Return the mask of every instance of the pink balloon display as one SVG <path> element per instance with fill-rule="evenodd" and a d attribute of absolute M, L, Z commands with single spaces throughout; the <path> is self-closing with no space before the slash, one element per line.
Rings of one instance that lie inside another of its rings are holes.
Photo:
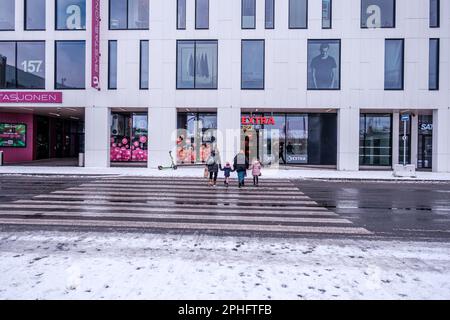
<path fill-rule="evenodd" d="M 147 141 L 147 137 L 145 136 L 141 136 L 139 140 L 141 143 L 146 143 Z"/>

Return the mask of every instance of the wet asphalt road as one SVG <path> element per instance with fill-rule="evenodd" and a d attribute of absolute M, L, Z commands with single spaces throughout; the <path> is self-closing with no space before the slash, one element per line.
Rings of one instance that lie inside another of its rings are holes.
<path fill-rule="evenodd" d="M 244 191 L 234 187 L 227 189 L 219 183 L 218 188 L 211 190 L 202 179 L 176 179 L 91 176 L 64 177 L 56 176 L 0 176 L 0 230 L 90 230 L 176 233 L 198 233 L 224 235 L 245 235 L 270 237 L 361 238 L 450 241 L 450 183 L 349 182 L 282 180 L 263 180 L 258 190 L 248 185 Z"/>

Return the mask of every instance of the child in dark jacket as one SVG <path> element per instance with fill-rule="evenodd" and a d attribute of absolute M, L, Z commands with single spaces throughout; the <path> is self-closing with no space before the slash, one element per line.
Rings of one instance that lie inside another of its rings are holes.
<path fill-rule="evenodd" d="M 229 179 L 232 171 L 233 172 L 236 170 L 233 170 L 229 162 L 227 162 L 224 168 L 220 164 L 220 170 L 223 171 L 224 171 L 225 180 L 224 183 L 226 186 L 227 188 L 229 185 Z"/>

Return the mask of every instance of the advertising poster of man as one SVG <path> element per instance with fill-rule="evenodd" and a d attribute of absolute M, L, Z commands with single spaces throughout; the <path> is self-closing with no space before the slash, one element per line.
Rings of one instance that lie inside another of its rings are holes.
<path fill-rule="evenodd" d="M 340 90 L 340 40 L 308 40 L 308 90 Z"/>

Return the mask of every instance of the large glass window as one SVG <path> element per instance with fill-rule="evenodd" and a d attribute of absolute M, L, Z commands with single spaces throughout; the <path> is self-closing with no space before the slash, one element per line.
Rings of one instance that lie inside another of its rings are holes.
<path fill-rule="evenodd" d="M 186 29 L 186 0 L 177 0 L 177 29 L 183 30 Z"/>
<path fill-rule="evenodd" d="M 241 71 L 242 69 L 241 80 L 241 89 L 264 89 L 264 75 L 265 53 L 265 45 L 264 40 L 242 40 L 242 64 Z"/>
<path fill-rule="evenodd" d="M 395 28 L 395 17 L 396 13 L 395 4 L 395 0 L 361 0 L 361 28 Z"/>
<path fill-rule="evenodd" d="M 392 116 L 389 114 L 362 114 L 360 117 L 360 165 L 365 166 L 392 166 Z"/>
<path fill-rule="evenodd" d="M 286 147 L 286 162 L 289 164 L 308 164 L 308 115 L 288 115 L 286 121 Z"/>
<path fill-rule="evenodd" d="M 196 29 L 208 29 L 209 27 L 209 0 L 196 0 Z"/>
<path fill-rule="evenodd" d="M 23 89 L 45 89 L 45 41 L 25 41 L 23 42 L 0 42 L 0 88 Z"/>
<path fill-rule="evenodd" d="M 15 26 L 15 0 L 4 0 L 0 1 L 0 30 L 14 30 Z"/>
<path fill-rule="evenodd" d="M 56 53 L 55 89 L 85 89 L 85 68 L 86 64 L 85 57 L 85 41 L 57 41 L 55 46 L 56 50 L 55 55 Z"/>
<path fill-rule="evenodd" d="M 403 90 L 404 80 L 404 39 L 386 39 L 385 42 L 385 90 Z"/>
<path fill-rule="evenodd" d="M 149 41 L 145 40 L 144 40 L 140 42 L 140 89 L 142 90 L 149 89 Z"/>
<path fill-rule="evenodd" d="M 420 169 L 432 169 L 433 151 L 433 115 L 419 115 L 419 119 L 418 124 L 419 126 L 418 131 L 418 162 L 417 167 Z"/>
<path fill-rule="evenodd" d="M 109 58 L 108 79 L 108 89 L 117 89 L 117 41 L 113 40 L 109 40 Z"/>
<path fill-rule="evenodd" d="M 275 0 L 265 0 L 265 28 L 268 29 L 274 29 L 275 27 Z"/>
<path fill-rule="evenodd" d="M 306 29 L 308 24 L 308 0 L 289 0 L 289 28 L 292 29 Z"/>
<path fill-rule="evenodd" d="M 112 30 L 127 30 L 125 29 L 144 30 L 149 29 L 149 0 L 110 0 L 110 5 L 109 28 Z"/>
<path fill-rule="evenodd" d="M 86 0 L 56 0 L 56 30 L 86 30 Z"/>
<path fill-rule="evenodd" d="M 256 26 L 256 0 L 241 0 L 242 2 L 242 29 L 254 29 Z"/>
<path fill-rule="evenodd" d="M 331 29 L 332 27 L 332 0 L 322 0 L 322 28 L 325 29 Z"/>
<path fill-rule="evenodd" d="M 430 39 L 429 44 L 429 90 L 439 90 L 439 75 L 440 47 L 440 43 L 439 39 Z"/>
<path fill-rule="evenodd" d="M 25 30 L 46 30 L 46 6 L 45 4 L 46 0 L 25 0 Z"/>
<path fill-rule="evenodd" d="M 177 162 L 180 164 L 186 164 L 205 163 L 212 150 L 216 150 L 217 144 L 217 113 L 191 113 L 179 112 L 177 118 L 178 135 L 177 144 Z"/>
<path fill-rule="evenodd" d="M 308 90 L 340 90 L 340 47 L 341 43 L 340 40 L 308 40 Z"/>
<path fill-rule="evenodd" d="M 440 0 L 430 0 L 430 27 L 433 28 L 439 28 L 440 26 Z"/>
<path fill-rule="evenodd" d="M 218 42 L 214 40 L 209 40 L 187 41 L 181 40 L 177 42 L 177 89 L 217 89 L 217 82 L 218 74 L 217 70 L 218 54 Z"/>

